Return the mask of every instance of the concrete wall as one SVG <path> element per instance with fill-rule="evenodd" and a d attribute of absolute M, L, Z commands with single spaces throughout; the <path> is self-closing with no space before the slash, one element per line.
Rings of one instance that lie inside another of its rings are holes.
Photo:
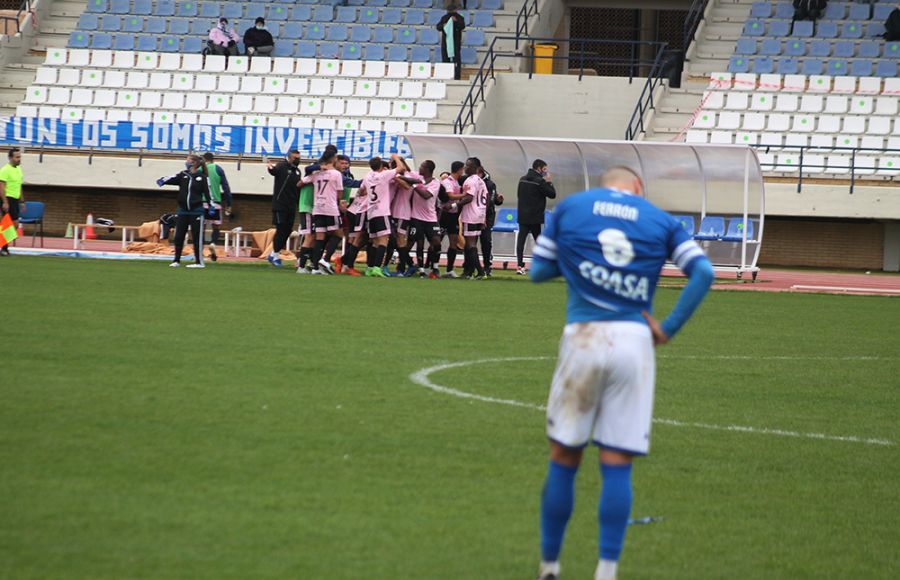
<path fill-rule="evenodd" d="M 579 139 L 624 139 L 626 126 L 645 83 L 645 79 L 635 79 L 630 84 L 627 78 L 613 77 L 581 77 L 566 75 L 534 75 L 530 80 L 527 74 L 503 74 L 497 76 L 495 85 L 489 95 L 484 108 L 477 120 L 475 135 L 490 135 L 549 137 L 563 137 Z"/>

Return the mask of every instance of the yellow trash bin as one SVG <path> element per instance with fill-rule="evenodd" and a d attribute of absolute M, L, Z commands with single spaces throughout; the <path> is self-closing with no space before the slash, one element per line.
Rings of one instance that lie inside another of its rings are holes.
<path fill-rule="evenodd" d="M 558 45 L 552 44 L 535 44 L 533 51 L 535 60 L 534 63 L 534 74 L 553 74 L 553 59 L 554 53 L 559 49 Z"/>

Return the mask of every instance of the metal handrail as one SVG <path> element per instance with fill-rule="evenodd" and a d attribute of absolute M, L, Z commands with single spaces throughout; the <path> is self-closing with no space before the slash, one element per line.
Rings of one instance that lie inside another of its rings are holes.
<path fill-rule="evenodd" d="M 572 54 L 577 55 L 580 70 L 579 79 L 583 78 L 585 60 L 598 61 L 605 66 L 628 67 L 628 77 L 630 81 L 637 77 L 640 68 L 650 67 L 651 73 L 658 75 L 661 70 L 661 60 L 667 44 L 659 42 L 569 38 L 494 36 L 477 72 L 472 78 L 471 86 L 461 105 L 459 112 L 453 126 L 455 134 L 460 134 L 475 121 L 475 109 L 480 102 L 484 102 L 487 80 L 495 78 L 495 66 L 498 59 L 505 58 L 529 58 L 529 78 L 533 77 L 535 58 L 572 61 Z M 533 54 L 525 55 L 517 51 L 499 51 L 496 47 L 497 41 L 524 40 L 532 44 L 536 42 L 575 45 L 582 49 L 567 56 L 557 56 L 537 57 Z M 593 56 L 584 48 L 598 45 L 631 46 L 631 58 Z M 654 60 L 641 60 L 638 48 L 642 46 L 649 46 L 655 48 Z M 656 81 L 651 85 L 655 89 Z M 650 103 L 652 109 L 652 97 Z"/>
<path fill-rule="evenodd" d="M 693 0 L 686 16 L 683 29 L 683 49 L 686 53 L 690 44 L 694 39 L 695 35 L 700 23 L 704 18 L 706 7 L 709 0 Z"/>
<path fill-rule="evenodd" d="M 826 147 L 806 145 L 784 145 L 780 146 L 762 145 L 752 145 L 754 149 L 768 154 L 773 148 L 780 150 L 786 149 L 799 150 L 799 162 L 796 166 L 776 162 L 764 164 L 770 167 L 769 171 L 776 171 L 778 167 L 796 168 L 798 172 L 797 192 L 801 193 L 802 189 L 804 168 L 827 169 L 831 167 L 845 167 L 832 164 L 814 164 L 804 163 L 804 155 L 810 151 L 823 152 L 831 152 L 838 151 L 849 152 L 851 156 L 850 163 L 846 168 L 850 170 L 850 194 L 854 194 L 856 178 L 856 156 L 858 152 L 896 153 L 900 157 L 900 150 L 887 148 L 849 147 L 836 146 L 832 147 Z"/>
<path fill-rule="evenodd" d="M 655 109 L 653 95 L 656 89 L 662 82 L 663 64 L 662 59 L 666 44 L 657 52 L 653 65 L 649 72 L 643 89 L 639 97 L 626 129 L 625 140 L 635 140 L 638 135 L 645 132 L 644 121 L 644 117 L 648 111 Z"/>
<path fill-rule="evenodd" d="M 516 35 L 515 47 L 518 52 L 519 46 L 520 38 L 528 35 L 528 21 L 531 16 L 538 14 L 538 0 L 525 0 L 522 7 L 517 14 L 516 20 L 515 37 Z"/>

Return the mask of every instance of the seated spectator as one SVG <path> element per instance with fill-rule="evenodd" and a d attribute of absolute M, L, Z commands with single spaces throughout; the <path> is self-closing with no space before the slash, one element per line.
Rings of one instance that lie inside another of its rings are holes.
<path fill-rule="evenodd" d="M 827 4 L 827 0 L 793 0 L 793 6 L 795 10 L 794 16 L 794 20 L 812 20 L 814 21 L 821 17 L 825 10 Z"/>
<path fill-rule="evenodd" d="M 262 55 L 266 56 L 271 55 L 274 48 L 274 39 L 266 27 L 264 18 L 258 17 L 255 22 L 254 27 L 249 28 L 245 31 L 243 39 L 247 56 Z"/>
<path fill-rule="evenodd" d="M 900 8 L 895 8 L 889 15 L 884 24 L 886 32 L 883 34 L 883 38 L 888 41 L 895 41 L 900 40 Z"/>
<path fill-rule="evenodd" d="M 229 30 L 227 18 L 222 17 L 219 21 L 218 26 L 209 30 L 208 51 L 209 54 L 230 56 L 238 55 L 237 43 L 240 39 L 232 26 Z"/>

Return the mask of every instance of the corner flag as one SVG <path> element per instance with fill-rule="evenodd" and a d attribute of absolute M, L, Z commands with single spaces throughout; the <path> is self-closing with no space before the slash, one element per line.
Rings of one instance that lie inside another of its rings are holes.
<path fill-rule="evenodd" d="M 13 221 L 9 214 L 5 214 L 0 221 L 0 248 L 4 247 L 13 241 L 18 237 Z"/>

